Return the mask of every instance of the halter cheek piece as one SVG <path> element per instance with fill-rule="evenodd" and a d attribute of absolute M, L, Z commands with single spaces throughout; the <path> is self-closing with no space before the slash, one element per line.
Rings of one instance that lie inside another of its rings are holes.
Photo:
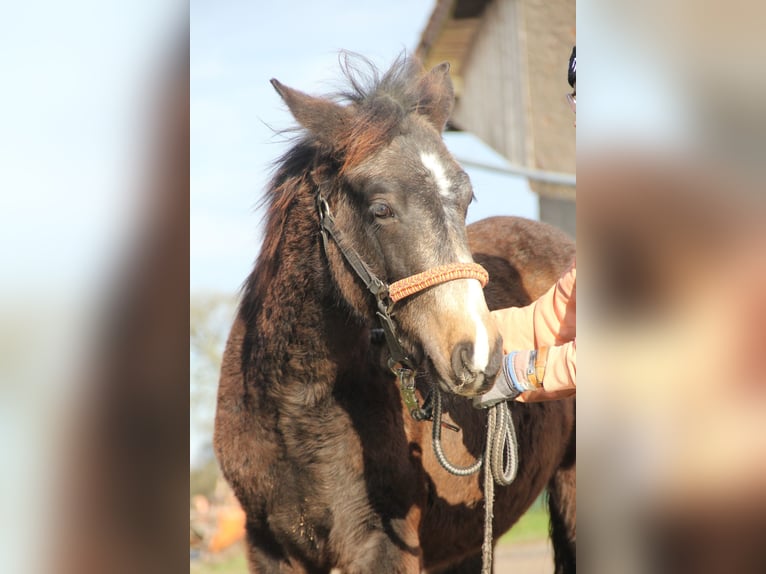
<path fill-rule="evenodd" d="M 390 285 L 381 280 L 373 273 L 355 250 L 343 242 L 341 232 L 337 228 L 326 199 L 319 193 L 317 197 L 317 205 L 320 221 L 320 231 L 324 250 L 327 255 L 328 237 L 332 238 L 346 260 L 376 300 L 378 310 L 376 314 L 380 322 L 389 351 L 388 366 L 399 380 L 403 399 L 412 417 L 420 421 L 431 418 L 429 407 L 419 407 L 415 393 L 415 375 L 416 368 L 412 360 L 405 352 L 398 336 L 391 312 L 395 303 L 409 296 L 441 283 L 459 279 L 477 279 L 484 288 L 488 280 L 488 275 L 485 269 L 476 263 L 455 263 L 438 266 L 395 282 Z"/>

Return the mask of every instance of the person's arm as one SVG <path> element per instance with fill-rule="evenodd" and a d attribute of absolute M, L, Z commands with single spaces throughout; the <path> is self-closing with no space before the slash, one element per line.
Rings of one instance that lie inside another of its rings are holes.
<path fill-rule="evenodd" d="M 474 398 L 474 406 L 481 408 L 491 406 L 500 401 L 516 399 L 521 402 L 535 402 L 565 398 L 576 393 L 576 339 L 562 345 L 534 350 L 515 351 L 503 357 L 503 368 L 491 389 L 483 395 Z"/>
<path fill-rule="evenodd" d="M 576 330 L 576 269 L 575 264 L 542 296 L 526 307 L 501 309 L 492 312 L 503 340 L 504 354 L 520 349 L 533 349 L 561 344 L 574 339 Z"/>
<path fill-rule="evenodd" d="M 504 356 L 502 373 L 496 379 L 493 387 L 485 394 L 473 400 L 476 407 L 487 407 L 500 401 L 516 399 L 522 402 L 532 402 L 557 399 L 573 395 L 576 391 L 576 268 L 574 264 L 542 297 L 524 308 L 509 308 L 493 312 L 503 339 Z"/>

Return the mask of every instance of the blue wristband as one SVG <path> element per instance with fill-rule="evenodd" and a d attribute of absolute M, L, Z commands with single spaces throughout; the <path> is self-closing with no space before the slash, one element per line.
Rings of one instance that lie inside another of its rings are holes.
<path fill-rule="evenodd" d="M 514 351 L 504 357 L 503 368 L 506 379 L 508 381 L 512 384 L 514 390 L 519 394 L 528 390 L 518 381 L 513 364 L 513 359 L 519 352 Z"/>

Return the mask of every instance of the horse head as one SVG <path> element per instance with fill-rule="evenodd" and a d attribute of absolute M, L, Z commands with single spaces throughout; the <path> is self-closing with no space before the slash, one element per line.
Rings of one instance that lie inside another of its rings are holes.
<path fill-rule="evenodd" d="M 325 243 L 327 263 L 341 299 L 358 319 L 371 324 L 378 310 L 376 302 L 343 253 L 342 246 L 355 252 L 373 274 L 388 285 L 437 267 L 474 263 L 466 236 L 465 217 L 473 195 L 470 179 L 451 155 L 440 137 L 455 102 L 447 63 L 440 65 L 425 74 L 414 60 L 402 58 L 380 78 L 375 73 L 367 84 L 346 67 L 353 90 L 343 95 L 343 100 L 311 96 L 272 80 L 273 85 L 305 132 L 306 141 L 316 150 L 310 174 L 313 192 L 332 214 L 334 225 L 343 238 Z M 391 312 L 405 350 L 419 365 L 425 365 L 444 390 L 468 396 L 486 391 L 499 371 L 502 355 L 501 339 L 486 304 L 480 281 L 473 277 L 465 277 L 426 287 L 394 304 Z"/>

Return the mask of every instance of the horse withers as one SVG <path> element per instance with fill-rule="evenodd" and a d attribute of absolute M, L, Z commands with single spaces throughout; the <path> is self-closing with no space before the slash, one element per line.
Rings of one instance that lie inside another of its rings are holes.
<path fill-rule="evenodd" d="M 464 217 L 473 194 L 469 180 L 440 139 L 455 100 L 446 64 L 423 74 L 415 61 L 402 58 L 380 77 L 374 70 L 367 82 L 347 65 L 351 89 L 339 99 L 317 98 L 272 81 L 304 132 L 279 163 L 265 198 L 267 209 L 264 241 L 254 269 L 246 281 L 239 310 L 226 347 L 219 386 L 214 445 L 221 469 L 245 510 L 249 561 L 252 572 L 326 573 L 335 568 L 346 573 L 476 572 L 482 537 L 483 496 L 478 476 L 454 477 L 439 467 L 430 445 L 431 423 L 412 419 L 386 361 L 389 349 L 375 343 L 371 333 L 379 327 L 380 304 L 371 294 L 348 252 L 387 285 L 444 265 L 474 265 Z M 487 413 L 472 408 L 469 397 L 487 390 L 500 369 L 502 345 L 478 280 L 469 275 L 425 288 L 393 305 L 391 315 L 404 351 L 417 367 L 416 394 L 421 403 L 433 383 L 451 394 L 444 400 L 445 419 L 461 429 L 443 436 L 444 450 L 456 464 L 470 463 L 482 452 Z M 521 463 L 515 483 L 496 492 L 495 533 L 506 531 L 549 484 L 557 571 L 574 566 L 573 409 L 572 400 L 544 405 L 514 405 Z M 491 277 L 486 293 L 498 291 L 503 305 L 523 304 L 542 293 L 530 278 L 537 273 L 547 289 L 572 258 L 571 244 L 542 224 L 505 219 L 474 230 Z M 332 213 L 334 233 L 329 239 L 320 223 L 324 213 Z M 534 271 L 522 263 L 535 249 L 539 252 Z M 526 244 L 522 257 L 508 237 Z"/>

